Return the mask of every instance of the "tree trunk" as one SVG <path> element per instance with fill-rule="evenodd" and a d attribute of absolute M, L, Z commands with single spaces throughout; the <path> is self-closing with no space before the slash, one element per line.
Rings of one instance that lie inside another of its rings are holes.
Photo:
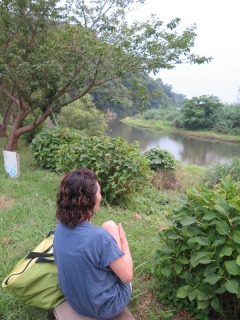
<path fill-rule="evenodd" d="M 6 126 L 3 126 L 5 125 L 0 123 L 0 137 L 7 137 L 7 133 Z"/>
<path fill-rule="evenodd" d="M 35 129 L 41 125 L 51 113 L 52 112 L 50 108 L 41 116 L 41 118 L 37 120 L 39 121 L 34 121 L 30 124 L 24 127 L 20 127 L 23 121 L 29 113 L 29 111 L 23 112 L 24 113 L 19 113 L 17 117 L 15 119 L 12 126 L 11 131 L 7 139 L 7 142 L 5 146 L 4 150 L 9 151 L 15 151 L 17 148 L 18 143 L 19 139 L 24 133 L 29 132 Z"/>
<path fill-rule="evenodd" d="M 18 137 L 12 129 L 11 132 L 7 140 L 7 142 L 5 146 L 4 150 L 9 151 L 15 151 L 17 148 L 18 143 L 19 139 L 19 135 Z"/>

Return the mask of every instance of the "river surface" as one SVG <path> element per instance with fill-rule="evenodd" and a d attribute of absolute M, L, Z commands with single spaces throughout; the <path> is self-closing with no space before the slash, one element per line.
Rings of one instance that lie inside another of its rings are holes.
<path fill-rule="evenodd" d="M 166 150 L 173 154 L 176 160 L 178 160 L 184 163 L 202 165 L 209 165 L 216 162 L 225 163 L 231 162 L 233 157 L 240 157 L 240 143 L 234 143 L 225 141 L 202 139 L 185 136 L 178 133 L 166 133 L 162 131 L 150 130 L 145 128 L 135 127 L 122 123 L 118 120 L 110 121 L 108 135 L 111 137 L 121 137 L 125 139 L 130 143 L 137 141 L 140 143 L 140 148 L 142 151 L 146 151 L 152 148 L 158 147 Z"/>

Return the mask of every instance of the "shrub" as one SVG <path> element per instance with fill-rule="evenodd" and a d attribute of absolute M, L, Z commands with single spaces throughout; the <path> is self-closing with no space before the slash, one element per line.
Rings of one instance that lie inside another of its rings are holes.
<path fill-rule="evenodd" d="M 52 171 L 56 171 L 56 166 L 59 159 L 58 151 L 62 144 L 71 143 L 75 140 L 80 140 L 82 134 L 78 131 L 71 130 L 67 128 L 46 128 L 41 131 L 33 140 L 31 144 L 32 153 L 40 169 L 43 169 Z"/>
<path fill-rule="evenodd" d="M 147 165 L 147 159 L 141 156 L 138 143 L 128 144 L 127 141 L 121 138 L 113 138 L 107 137 L 103 138 L 97 137 L 89 137 L 78 134 L 69 130 L 57 129 L 51 129 L 43 132 L 35 138 L 32 144 L 32 150 L 34 156 L 41 168 L 61 172 L 67 172 L 80 167 L 87 167 L 95 171 L 101 184 L 102 194 L 108 202 L 115 202 L 122 199 L 131 193 L 142 188 L 141 184 L 146 180 L 146 175 L 149 169 Z"/>
<path fill-rule="evenodd" d="M 152 148 L 144 153 L 144 155 L 148 160 L 148 164 L 151 170 L 157 173 L 152 177 L 152 183 L 159 189 L 177 189 L 175 188 L 179 186 L 179 183 L 175 176 L 175 174 L 174 170 L 176 166 L 176 164 L 174 156 L 170 153 L 168 151 L 157 148 Z"/>
<path fill-rule="evenodd" d="M 144 156 L 148 159 L 148 163 L 152 171 L 158 172 L 162 170 L 173 170 L 176 166 L 175 159 L 173 155 L 169 152 L 165 150 L 157 148 L 152 148 L 144 153 Z"/>
<path fill-rule="evenodd" d="M 185 308 L 195 315 L 195 319 L 215 319 L 221 314 L 235 320 L 240 318 L 239 302 L 240 294 L 240 282 L 239 278 L 240 268 L 240 254 L 239 250 L 240 238 L 240 185 L 234 182 L 229 175 L 221 183 L 212 190 L 202 187 L 188 191 L 188 197 L 179 208 L 174 209 L 173 213 L 169 220 L 168 228 L 159 232 L 159 245 L 156 257 L 156 263 L 154 271 L 159 283 L 158 296 L 164 302 L 176 305 L 180 308 Z"/>
<path fill-rule="evenodd" d="M 146 175 L 148 170 L 147 161 L 140 153 L 139 143 L 128 144 L 127 141 L 121 138 L 112 138 L 106 137 L 102 139 L 98 137 L 82 137 L 80 141 L 72 145 L 66 144 L 61 146 L 58 153 L 59 161 L 56 168 L 60 171 L 69 171 L 79 167 L 87 167 L 96 172 L 101 186 L 102 193 L 109 202 L 113 202 L 123 198 L 134 191 L 142 189 L 141 184 L 146 179 Z"/>

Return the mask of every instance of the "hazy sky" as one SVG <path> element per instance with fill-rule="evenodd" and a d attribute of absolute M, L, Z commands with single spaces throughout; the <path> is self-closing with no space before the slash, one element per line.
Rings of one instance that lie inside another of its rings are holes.
<path fill-rule="evenodd" d="M 192 65 L 186 64 L 177 66 L 172 70 L 161 70 L 157 76 L 161 78 L 165 84 L 171 85 L 174 92 L 185 94 L 188 99 L 194 96 L 209 95 L 214 95 L 220 98 L 222 102 L 231 103 L 236 103 L 238 98 L 238 91 L 240 87 L 240 9 L 239 0 L 158 0 L 147 0 L 147 4 L 133 13 L 136 20 L 145 19 L 152 13 L 156 14 L 165 24 L 172 19 L 177 17 L 181 18 L 180 26 L 185 28 L 196 22 L 197 26 L 197 35 L 193 52 L 199 55 L 212 56 L 213 60 L 209 64 L 199 65 Z"/>

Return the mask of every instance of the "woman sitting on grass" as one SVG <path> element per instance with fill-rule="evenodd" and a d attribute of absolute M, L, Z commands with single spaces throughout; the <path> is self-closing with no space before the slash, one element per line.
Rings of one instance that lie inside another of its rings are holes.
<path fill-rule="evenodd" d="M 133 275 L 133 263 L 126 236 L 121 224 L 117 225 L 114 221 L 108 221 L 104 223 L 101 228 L 93 225 L 91 222 L 93 216 L 99 208 L 101 197 L 100 187 L 94 172 L 85 168 L 81 168 L 73 171 L 65 175 L 61 182 L 60 188 L 57 194 L 57 211 L 56 216 L 58 220 L 55 232 L 54 241 L 54 254 L 56 263 L 58 267 L 59 286 L 63 293 L 67 301 L 76 312 L 80 314 L 98 319 L 110 319 L 120 314 L 129 302 L 131 297 L 131 282 Z"/>

